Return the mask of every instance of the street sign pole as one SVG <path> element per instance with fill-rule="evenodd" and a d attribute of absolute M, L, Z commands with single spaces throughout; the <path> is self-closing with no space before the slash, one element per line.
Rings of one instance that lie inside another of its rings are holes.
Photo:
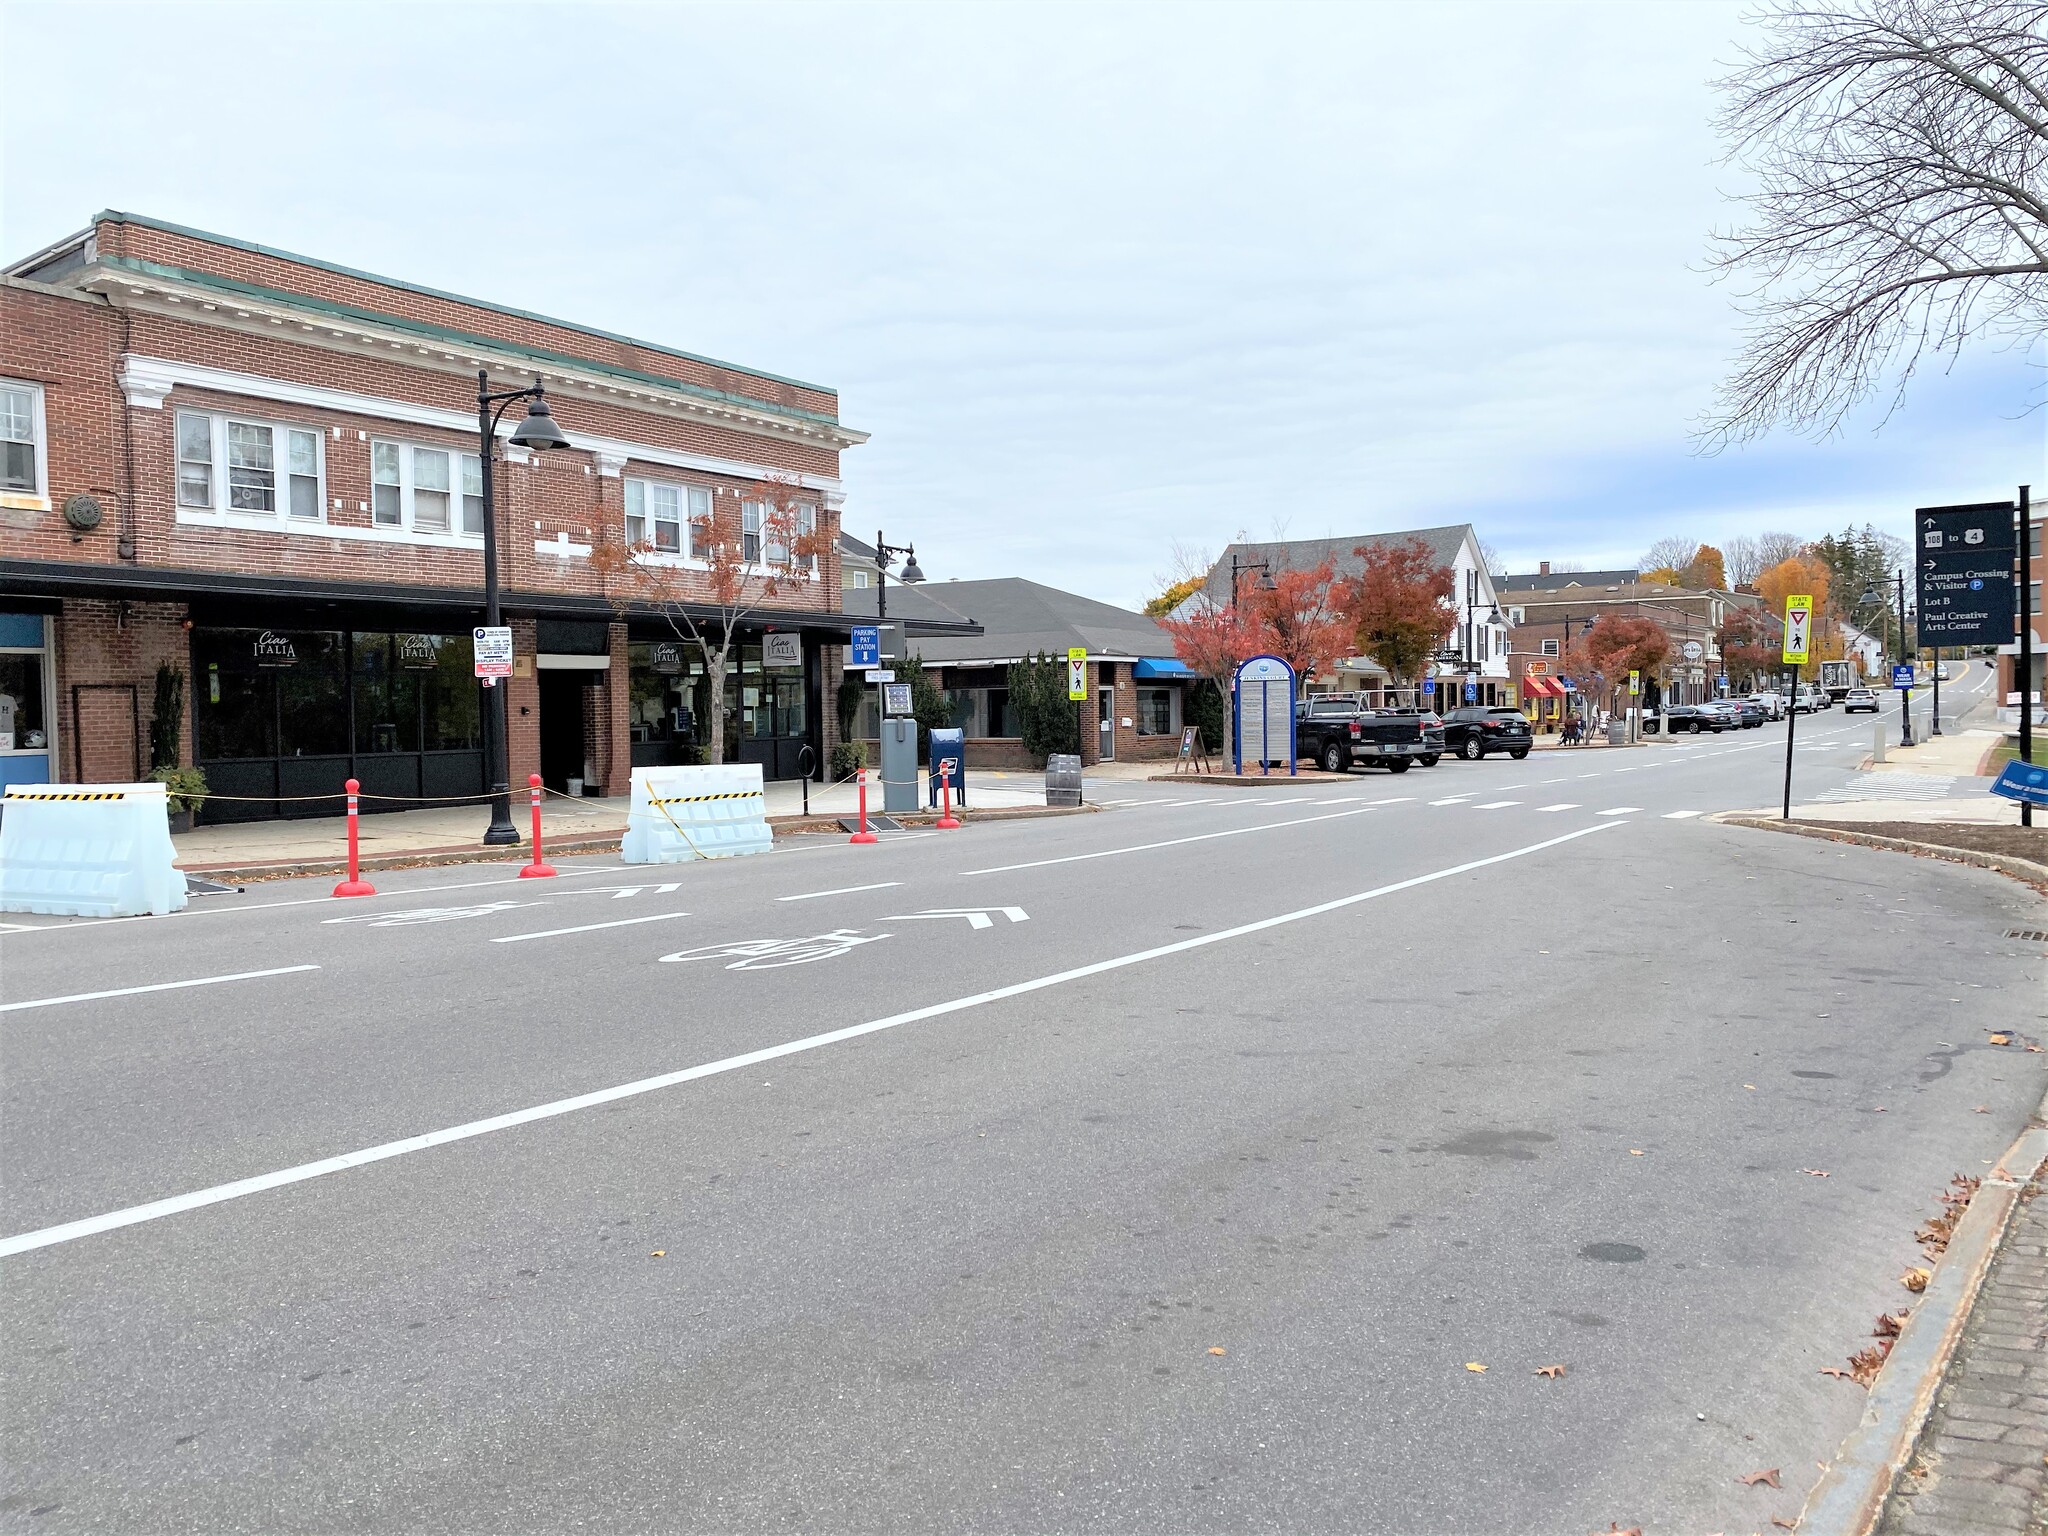
<path fill-rule="evenodd" d="M 1808 659 L 1813 599 L 1810 595 L 1788 595 L 1781 656 L 1788 669 L 1787 696 L 1787 720 L 1788 728 L 1781 818 L 1789 821 L 1797 714 L 1797 692 L 1800 668 Z"/>
<path fill-rule="evenodd" d="M 2030 698 L 2032 672 L 2031 541 L 2030 486 L 2021 485 L 2018 494 L 2018 603 L 2019 629 L 2018 664 L 2019 736 L 2020 760 L 2031 765 L 2033 737 L 2032 728 L 2033 708 Z M 2021 801 L 2021 825 L 2033 826 L 2032 803 Z"/>
<path fill-rule="evenodd" d="M 1076 704 L 1077 732 L 1077 756 L 1084 751 L 1086 736 L 1087 664 L 1086 647 L 1074 647 L 1067 650 L 1069 699 Z"/>

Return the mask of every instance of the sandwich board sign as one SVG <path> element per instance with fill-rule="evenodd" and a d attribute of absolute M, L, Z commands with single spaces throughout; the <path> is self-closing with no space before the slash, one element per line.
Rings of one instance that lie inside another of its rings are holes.
<path fill-rule="evenodd" d="M 1067 651 L 1068 673 L 1068 697 L 1070 701 L 1084 701 L 1088 696 L 1086 667 L 1087 653 L 1085 647 L 1073 647 Z"/>
<path fill-rule="evenodd" d="M 1803 665 L 1809 660 L 1812 630 L 1813 597 L 1795 594 L 1787 596 L 1782 655 L 1784 663 Z"/>

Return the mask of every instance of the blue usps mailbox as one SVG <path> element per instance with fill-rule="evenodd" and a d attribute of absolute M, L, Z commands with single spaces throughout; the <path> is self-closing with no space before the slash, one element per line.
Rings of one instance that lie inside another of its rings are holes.
<path fill-rule="evenodd" d="M 880 634 L 878 626 L 853 626 L 851 630 L 851 664 L 856 667 L 875 668 L 880 667 Z"/>
<path fill-rule="evenodd" d="M 1892 669 L 1892 687 L 1896 689 L 1909 690 L 1914 686 L 1915 678 L 1914 668 L 1908 664 L 1895 664 Z"/>
<path fill-rule="evenodd" d="M 935 806 L 939 804 L 941 784 L 949 784 L 953 804 L 965 806 L 966 802 L 964 771 L 964 729 L 934 729 L 929 732 L 929 749 L 928 802 Z"/>

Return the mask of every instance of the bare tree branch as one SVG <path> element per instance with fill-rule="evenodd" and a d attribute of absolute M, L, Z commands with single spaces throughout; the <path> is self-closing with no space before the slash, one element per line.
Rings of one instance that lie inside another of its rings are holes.
<path fill-rule="evenodd" d="M 1716 239 L 1710 270 L 1743 283 L 1744 345 L 1698 440 L 1709 451 L 1785 426 L 1824 436 L 1889 379 L 1893 409 L 1923 359 L 1955 356 L 1973 339 L 2035 334 L 2048 322 L 2048 5 L 2038 0 L 1857 0 L 1839 9 L 1820 9 L 1784 0 L 1758 17 L 1764 36 L 1722 86 L 1729 99 L 1720 120 L 1733 159 L 1757 176 L 1746 225 Z"/>

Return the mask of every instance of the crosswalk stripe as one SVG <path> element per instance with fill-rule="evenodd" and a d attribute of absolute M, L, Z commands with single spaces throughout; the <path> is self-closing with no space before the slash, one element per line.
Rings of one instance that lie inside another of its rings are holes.
<path fill-rule="evenodd" d="M 1544 812 L 1554 812 L 1579 808 L 1579 803 L 1567 802 L 1544 806 L 1538 809 Z"/>
<path fill-rule="evenodd" d="M 1500 800 L 1476 805 L 1471 808 L 1488 810 L 1512 807 L 1522 803 L 1514 800 Z"/>
<path fill-rule="evenodd" d="M 1437 806 L 1458 805 L 1469 801 L 1470 795 L 1460 795 L 1431 801 L 1428 803 L 1433 807 Z"/>
<path fill-rule="evenodd" d="M 1621 806 L 1601 810 L 1595 814 L 1603 816 L 1616 816 L 1640 811 L 1642 807 L 1630 806 Z"/>
<path fill-rule="evenodd" d="M 1702 812 L 1695 810 L 1681 810 L 1664 814 L 1663 819 L 1690 819 L 1700 816 Z"/>

